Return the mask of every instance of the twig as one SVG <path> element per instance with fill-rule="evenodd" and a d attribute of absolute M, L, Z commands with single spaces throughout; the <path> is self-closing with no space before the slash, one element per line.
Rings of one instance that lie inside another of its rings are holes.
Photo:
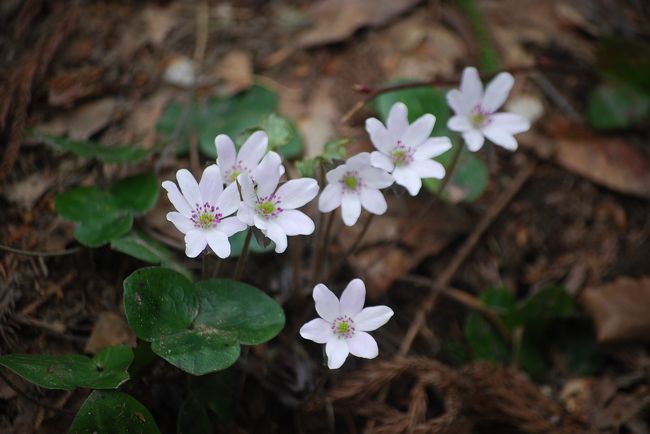
<path fill-rule="evenodd" d="M 417 335 L 424 324 L 428 315 L 432 309 L 434 305 L 441 288 L 447 287 L 460 267 L 468 257 L 482 236 L 520 190 L 535 170 L 536 163 L 529 163 L 517 176 L 512 182 L 509 187 L 488 211 L 455 255 L 450 263 L 434 282 L 427 297 L 422 301 L 413 321 L 405 336 L 401 346 L 398 352 L 399 357 L 407 354 L 411 347 Z"/>
<path fill-rule="evenodd" d="M 240 257 L 237 263 L 236 268 L 233 279 L 239 281 L 243 273 L 247 259 L 250 248 L 250 244 L 253 232 L 250 227 L 247 232 L 246 236 Z"/>
<path fill-rule="evenodd" d="M 8 378 L 1 370 L 0 372 L 0 378 L 12 389 L 17 393 L 29 401 L 37 405 L 46 409 L 67 414 L 71 415 L 75 415 L 75 412 L 61 408 L 55 407 L 40 401 L 21 389 L 12 382 Z"/>
<path fill-rule="evenodd" d="M 0 250 L 6 251 L 12 253 L 28 256 L 45 257 L 61 256 L 66 255 L 77 253 L 83 249 L 80 247 L 76 247 L 60 251 L 53 251 L 49 252 L 43 251 L 32 251 L 15 248 L 0 244 Z"/>

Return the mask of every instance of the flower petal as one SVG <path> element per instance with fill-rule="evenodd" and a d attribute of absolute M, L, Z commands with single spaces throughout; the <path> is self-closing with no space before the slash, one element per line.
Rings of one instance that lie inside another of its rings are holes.
<path fill-rule="evenodd" d="M 371 154 L 371 163 L 373 167 L 379 168 L 388 172 L 392 172 L 395 166 L 391 158 L 385 154 L 378 151 L 373 151 Z"/>
<path fill-rule="evenodd" d="M 331 323 L 340 315 L 340 308 L 339 301 L 335 294 L 331 291 L 324 284 L 320 283 L 314 287 L 312 296 L 315 302 L 315 308 L 320 317 Z"/>
<path fill-rule="evenodd" d="M 393 176 L 397 184 L 401 185 L 406 188 L 411 196 L 417 195 L 421 188 L 422 184 L 421 179 L 414 170 L 407 167 L 396 167 L 393 172 Z"/>
<path fill-rule="evenodd" d="M 347 341 L 350 354 L 355 356 L 368 359 L 372 359 L 378 356 L 379 353 L 377 343 L 373 337 L 366 332 L 358 331 Z"/>
<path fill-rule="evenodd" d="M 279 171 L 282 165 L 280 156 L 274 152 L 269 152 L 262 160 L 259 165 L 255 168 L 251 174 L 251 177 L 257 187 L 257 195 L 260 197 L 266 197 L 273 193 L 276 189 L 283 172 Z"/>
<path fill-rule="evenodd" d="M 255 187 L 250 177 L 246 174 L 242 174 L 237 177 L 237 182 L 239 185 L 241 190 L 241 194 L 244 203 L 250 207 L 254 208 L 257 200 L 257 195 L 255 191 Z"/>
<path fill-rule="evenodd" d="M 361 170 L 359 174 L 365 186 L 372 188 L 378 188 L 376 189 L 386 188 L 393 184 L 394 180 L 392 176 L 389 173 L 382 169 L 373 167 L 368 167 Z"/>
<path fill-rule="evenodd" d="M 375 306 L 371 307 L 366 307 L 357 315 L 353 319 L 355 323 L 356 330 L 361 331 L 373 331 L 387 323 L 394 313 L 393 310 L 386 306 Z"/>
<path fill-rule="evenodd" d="M 393 137 L 400 137 L 406 130 L 409 126 L 408 117 L 408 110 L 405 104 L 401 102 L 397 102 L 392 106 L 388 115 L 387 121 L 386 125 L 388 130 Z"/>
<path fill-rule="evenodd" d="M 177 186 L 174 182 L 170 181 L 164 181 L 161 186 L 167 191 L 168 197 L 173 206 L 183 215 L 188 218 L 190 218 L 192 213 L 192 208 L 184 197 L 179 190 Z"/>
<path fill-rule="evenodd" d="M 360 215 L 361 211 L 361 202 L 358 194 L 354 193 L 348 193 L 344 192 L 342 196 L 341 205 L 341 213 L 344 224 L 348 226 L 353 226 L 357 221 Z"/>
<path fill-rule="evenodd" d="M 463 71 L 460 87 L 460 90 L 462 94 L 463 106 L 471 109 L 475 106 L 480 103 L 483 96 L 483 86 L 480 78 L 477 69 L 473 67 L 466 67 Z"/>
<path fill-rule="evenodd" d="M 341 200 L 343 192 L 341 186 L 337 183 L 333 184 L 328 184 L 321 193 L 319 199 L 318 207 L 320 212 L 330 212 L 337 208 L 341 205 Z"/>
<path fill-rule="evenodd" d="M 340 314 L 347 315 L 351 318 L 360 313 L 363 308 L 365 302 L 366 290 L 364 282 L 360 279 L 356 278 L 349 282 L 349 283 L 342 293 L 340 300 Z"/>
<path fill-rule="evenodd" d="M 241 163 L 243 167 L 252 170 L 258 165 L 266 153 L 268 145 L 268 137 L 265 131 L 256 131 L 248 137 L 240 149 L 236 160 Z"/>
<path fill-rule="evenodd" d="M 450 139 L 447 137 L 432 137 L 427 139 L 424 143 L 417 148 L 413 156 L 415 160 L 429 159 L 441 155 L 451 149 L 452 145 Z"/>
<path fill-rule="evenodd" d="M 231 248 L 227 235 L 219 230 L 211 230 L 206 232 L 206 236 L 207 242 L 210 247 L 218 257 L 224 259 L 230 256 Z"/>
<path fill-rule="evenodd" d="M 376 215 L 381 215 L 385 213 L 387 209 L 387 204 L 385 199 L 382 193 L 378 189 L 370 188 L 362 188 L 360 193 L 360 197 L 361 205 L 369 212 Z"/>
<path fill-rule="evenodd" d="M 446 98 L 448 104 L 457 115 L 464 115 L 469 114 L 473 107 L 468 105 L 465 100 L 461 91 L 457 89 L 452 89 L 447 93 Z"/>
<path fill-rule="evenodd" d="M 302 212 L 297 210 L 293 210 L 285 210 L 278 215 L 275 221 L 280 225 L 287 236 L 306 235 L 313 233 L 315 228 L 314 223 L 309 217 Z"/>
<path fill-rule="evenodd" d="M 434 126 L 436 118 L 431 114 L 425 114 L 412 123 L 401 137 L 402 140 L 407 146 L 416 147 L 420 145 L 430 136 Z"/>
<path fill-rule="evenodd" d="M 266 219 L 256 212 L 253 214 L 254 226 L 258 228 L 264 232 L 267 228 L 267 219 Z"/>
<path fill-rule="evenodd" d="M 236 183 L 232 183 L 225 189 L 223 191 L 217 199 L 215 203 L 223 217 L 229 216 L 238 210 L 240 202 L 240 194 Z"/>
<path fill-rule="evenodd" d="M 302 206 L 309 202 L 318 194 L 319 188 L 318 184 L 315 179 L 309 178 L 298 178 L 300 179 L 289 180 L 278 188 L 276 196 L 280 199 L 280 204 L 283 209 L 294 209 Z"/>
<path fill-rule="evenodd" d="M 215 138 L 215 144 L 217 152 L 217 163 L 221 170 L 225 173 L 230 170 L 235 165 L 236 159 L 236 150 L 235 145 L 231 139 L 227 135 L 221 134 Z"/>
<path fill-rule="evenodd" d="M 386 153 L 390 152 L 394 145 L 394 140 L 392 136 L 381 122 L 375 118 L 370 118 L 366 120 L 365 126 L 367 131 L 374 146 L 379 150 Z"/>
<path fill-rule="evenodd" d="M 213 164 L 204 169 L 199 185 L 199 190 L 204 201 L 209 202 L 213 204 L 219 196 L 223 190 L 223 182 L 220 170 L 218 166 Z"/>
<path fill-rule="evenodd" d="M 302 337 L 317 343 L 322 344 L 326 343 L 332 336 L 331 324 L 321 318 L 317 318 L 308 322 L 302 326 L 299 332 Z"/>
<path fill-rule="evenodd" d="M 418 160 L 412 162 L 409 166 L 410 169 L 414 170 L 417 175 L 421 178 L 433 178 L 440 179 L 444 178 L 445 174 L 445 169 L 443 165 L 438 162 L 434 160 L 428 159 Z"/>
<path fill-rule="evenodd" d="M 489 117 L 491 123 L 490 123 L 489 127 L 499 128 L 513 134 L 521 133 L 530 129 L 530 121 L 523 116 L 513 113 L 497 113 Z"/>
<path fill-rule="evenodd" d="M 348 347 L 347 340 L 343 339 L 330 339 L 326 344 L 326 351 L 328 366 L 329 369 L 337 369 L 341 367 L 345 361 L 349 353 L 349 349 Z"/>
<path fill-rule="evenodd" d="M 229 217 L 224 219 L 218 224 L 217 229 L 222 232 L 228 237 L 233 235 L 246 229 L 247 225 L 242 220 L 237 217 L 233 216 L 234 217 Z"/>
<path fill-rule="evenodd" d="M 166 217 L 168 221 L 172 222 L 177 229 L 184 234 L 190 231 L 195 229 L 194 223 L 188 218 L 178 212 L 169 212 Z"/>
<path fill-rule="evenodd" d="M 204 251 L 207 245 L 206 232 L 202 230 L 197 229 L 189 232 L 185 234 L 186 251 L 186 255 L 191 258 L 197 257 L 200 253 Z"/>
<path fill-rule="evenodd" d="M 370 153 L 366 152 L 360 152 L 347 160 L 345 164 L 346 171 L 355 170 L 361 170 L 367 168 L 370 164 Z"/>
<path fill-rule="evenodd" d="M 246 204 L 242 202 L 239 207 L 237 214 L 237 218 L 243 223 L 249 226 L 254 226 L 254 217 L 255 213 L 253 209 Z"/>
<path fill-rule="evenodd" d="M 494 143 L 508 150 L 513 151 L 517 149 L 518 145 L 516 140 L 511 133 L 507 131 L 496 126 L 490 125 L 482 130 L 485 137 L 492 141 Z"/>
<path fill-rule="evenodd" d="M 493 113 L 502 106 L 508 97 L 514 83 L 514 77 L 509 72 L 501 72 L 487 85 L 482 100 L 481 105 L 484 110 L 490 113 Z"/>
<path fill-rule="evenodd" d="M 484 141 L 484 136 L 479 130 L 473 129 L 462 134 L 462 135 L 465 142 L 468 148 L 471 152 L 475 152 L 481 149 L 483 145 Z"/>
<path fill-rule="evenodd" d="M 277 253 L 282 253 L 286 250 L 288 243 L 286 234 L 280 225 L 276 222 L 267 220 L 266 223 L 265 235 L 274 242 L 276 246 L 274 251 Z"/>
<path fill-rule="evenodd" d="M 470 121 L 468 117 L 464 115 L 455 115 L 448 120 L 447 125 L 448 128 L 453 131 L 462 132 L 470 130 L 474 128 Z"/>
<path fill-rule="evenodd" d="M 331 184 L 334 184 L 341 180 L 342 178 L 345 174 L 347 170 L 347 168 L 345 164 L 341 165 L 340 165 L 333 169 L 327 172 L 326 176 L 326 180 Z"/>
<path fill-rule="evenodd" d="M 186 169 L 180 169 L 177 173 L 177 180 L 183 195 L 191 207 L 197 206 L 199 204 L 203 204 L 204 202 L 201 195 L 198 184 L 195 179 L 193 175 Z"/>

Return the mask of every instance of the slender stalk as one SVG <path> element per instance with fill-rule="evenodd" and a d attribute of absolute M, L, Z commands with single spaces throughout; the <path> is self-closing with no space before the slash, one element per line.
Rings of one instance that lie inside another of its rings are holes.
<path fill-rule="evenodd" d="M 81 249 L 80 247 L 76 247 L 66 250 L 46 252 L 47 251 L 32 251 L 19 249 L 4 245 L 0 245 L 0 250 L 12 253 L 29 256 L 47 257 L 54 256 L 60 256 L 72 254 L 79 252 Z"/>
<path fill-rule="evenodd" d="M 350 248 L 346 252 L 340 260 L 337 268 L 339 268 L 349 257 L 355 253 L 368 230 L 371 224 L 374 219 L 374 214 L 369 214 L 369 217 L 367 218 L 361 231 Z"/>
<path fill-rule="evenodd" d="M 247 233 L 241 255 L 237 263 L 235 272 L 233 276 L 234 280 L 240 280 L 246 263 L 249 251 L 251 239 L 253 234 L 251 228 L 249 228 Z"/>
<path fill-rule="evenodd" d="M 463 149 L 463 144 L 458 144 L 457 148 L 452 157 L 452 159 L 446 171 L 445 176 L 442 181 L 439 189 L 437 195 L 441 196 L 447 186 L 453 177 L 455 171 L 458 165 Z"/>
<path fill-rule="evenodd" d="M 295 294 L 300 290 L 301 286 L 301 272 L 302 264 L 301 245 L 301 241 L 298 237 L 294 237 L 289 240 L 290 246 L 291 251 L 290 252 L 292 267 L 292 278 L 293 290 Z"/>
<path fill-rule="evenodd" d="M 319 225 L 319 236 L 316 245 L 314 259 L 312 267 L 312 286 L 315 285 L 319 278 L 321 273 L 323 264 L 329 244 L 330 233 L 332 228 L 335 212 L 332 212 L 325 217 L 325 213 L 320 215 L 325 218 L 320 220 L 325 222 L 325 228 L 323 231 L 321 225 Z"/>
<path fill-rule="evenodd" d="M 306 408 L 311 403 L 318 393 L 323 387 L 329 377 L 331 370 L 324 365 L 322 369 L 320 377 L 318 381 L 308 396 L 303 402 L 302 407 Z"/>
<path fill-rule="evenodd" d="M 210 255 L 208 251 L 207 250 L 202 253 L 202 280 L 206 280 L 210 278 L 210 273 L 211 275 L 209 268 L 210 263 L 209 256 Z"/>

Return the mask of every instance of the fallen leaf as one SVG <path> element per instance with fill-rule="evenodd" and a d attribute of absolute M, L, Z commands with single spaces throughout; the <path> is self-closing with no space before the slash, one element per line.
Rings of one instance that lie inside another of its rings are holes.
<path fill-rule="evenodd" d="M 66 106 L 80 99 L 99 95 L 104 92 L 106 87 L 102 79 L 107 72 L 106 68 L 99 66 L 91 66 L 69 71 L 64 71 L 58 74 L 48 81 L 48 101 L 51 106 Z"/>
<path fill-rule="evenodd" d="M 597 287 L 586 288 L 580 296 L 580 301 L 593 318 L 596 326 L 598 342 L 630 341 L 634 340 L 648 341 L 650 337 L 650 316 L 647 312 L 650 308 L 650 275 L 637 279 L 622 277 L 608 284 Z"/>
<path fill-rule="evenodd" d="M 372 1 L 362 0 L 323 0 L 312 5 L 307 14 L 315 25 L 300 35 L 297 42 L 299 47 L 311 47 L 343 41 L 349 37 L 360 28 L 382 26 L 394 18 L 414 7 L 421 0 L 376 0 Z"/>
<path fill-rule="evenodd" d="M 116 345 L 125 344 L 135 348 L 136 340 L 135 335 L 126 322 L 123 316 L 113 312 L 102 312 L 99 316 L 93 327 L 91 334 L 86 344 L 85 349 L 86 353 L 94 354 L 104 348 Z"/>
<path fill-rule="evenodd" d="M 305 158 L 312 158 L 321 154 L 325 143 L 333 138 L 335 134 L 335 126 L 340 116 L 332 91 L 334 87 L 332 80 L 324 79 L 315 88 L 307 105 L 306 115 L 297 121 L 298 127 L 305 140 Z"/>
<path fill-rule="evenodd" d="M 163 43 L 167 35 L 178 23 L 178 16 L 179 16 L 177 8 L 172 6 L 167 7 L 149 6 L 142 11 L 142 18 L 146 26 L 148 38 L 151 43 L 155 45 L 159 45 Z"/>
<path fill-rule="evenodd" d="M 17 182 L 6 187 L 2 193 L 8 200 L 19 205 L 24 209 L 32 209 L 37 200 L 46 192 L 49 187 L 53 186 L 54 177 L 49 173 L 37 172 Z"/>
<path fill-rule="evenodd" d="M 556 149 L 556 158 L 560 165 L 569 170 L 594 182 L 619 192 L 650 199 L 650 165 L 647 160 L 642 154 L 622 140 L 617 138 L 606 138 L 590 135 L 577 138 L 558 138 Z"/>
<path fill-rule="evenodd" d="M 87 140 L 94 134 L 102 129 L 109 123 L 117 105 L 115 100 L 112 96 L 87 103 L 77 108 L 67 116 L 65 121 L 67 128 L 68 137 L 75 140 Z"/>
<path fill-rule="evenodd" d="M 222 96 L 229 96 L 247 89 L 253 84 L 253 68 L 251 55 L 247 52 L 240 50 L 234 50 L 225 55 L 217 67 L 217 78 L 224 83 L 218 87 L 218 94 Z"/>

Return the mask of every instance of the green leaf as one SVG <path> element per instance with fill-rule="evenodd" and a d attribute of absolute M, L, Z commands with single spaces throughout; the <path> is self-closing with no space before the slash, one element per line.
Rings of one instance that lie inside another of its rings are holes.
<path fill-rule="evenodd" d="M 587 110 L 587 117 L 589 122 L 592 127 L 603 130 L 608 130 L 623 129 L 641 122 L 647 118 L 650 113 L 650 97 L 636 89 L 626 85 L 609 82 L 607 82 L 598 86 L 590 95 Z"/>
<path fill-rule="evenodd" d="M 77 187 L 55 196 L 55 209 L 63 218 L 76 222 L 85 221 L 104 217 L 108 215 L 117 215 L 121 214 L 121 208 L 117 199 L 110 194 L 95 187 Z"/>
<path fill-rule="evenodd" d="M 566 318 L 574 312 L 574 301 L 561 286 L 548 286 L 534 293 L 527 298 L 517 312 L 518 321 L 523 325 L 529 328 L 542 327 L 552 320 L 559 318 Z"/>
<path fill-rule="evenodd" d="M 650 45 L 639 39 L 628 39 L 621 37 L 609 37 L 598 42 L 596 55 L 597 59 L 596 65 L 599 72 L 605 76 L 618 82 L 627 84 L 650 96 Z"/>
<path fill-rule="evenodd" d="M 149 268 L 136 271 L 124 281 L 124 302 L 127 319 L 139 338 L 152 342 L 152 350 L 170 363 L 194 375 L 201 375 L 227 368 L 238 359 L 240 351 L 240 343 L 253 345 L 265 342 L 277 335 L 284 325 L 284 313 L 278 304 L 265 294 L 250 285 L 225 279 L 212 279 L 194 284 L 181 275 L 171 270 L 162 268 Z"/>
<path fill-rule="evenodd" d="M 34 131 L 29 131 L 30 135 L 34 138 L 47 144 L 57 150 L 63 152 L 69 152 L 85 158 L 93 158 L 106 163 L 116 163 L 129 164 L 136 163 L 143 160 L 150 152 L 150 150 L 138 148 L 131 146 L 107 146 L 88 141 L 79 141 L 61 137 L 54 136 Z"/>
<path fill-rule="evenodd" d="M 158 198 L 160 188 L 156 176 L 152 173 L 144 173 L 137 175 L 128 177 L 120 180 L 111 186 L 110 192 L 115 198 L 123 209 L 127 209 L 137 214 L 141 214 L 153 208 Z"/>
<path fill-rule="evenodd" d="M 231 246 L 231 257 L 240 257 L 243 250 L 247 231 L 241 231 L 230 237 L 229 239 Z M 252 237 L 249 246 L 250 252 L 257 253 L 266 253 L 271 251 L 275 248 L 275 244 L 271 242 L 265 246 L 261 245 L 256 238 L 257 237 Z"/>
<path fill-rule="evenodd" d="M 87 220 L 77 223 L 74 233 L 75 237 L 80 243 L 89 247 L 99 247 L 109 242 L 113 239 L 121 237 L 129 231 L 133 224 L 133 215 L 129 212 L 124 210 L 120 210 L 113 214 L 106 214 L 95 219 Z"/>
<path fill-rule="evenodd" d="M 318 159 L 314 158 L 310 159 L 306 159 L 301 161 L 296 161 L 295 165 L 300 177 L 304 177 L 315 178 L 317 175 L 317 170 L 320 164 Z"/>
<path fill-rule="evenodd" d="M 133 359 L 133 353 L 131 349 L 123 345 L 105 348 L 93 358 L 76 354 L 61 356 L 12 354 L 0 356 L 0 364 L 28 381 L 45 388 L 71 390 L 78 387 L 98 389 L 114 389 L 129 379 L 127 370 Z"/>
<path fill-rule="evenodd" d="M 549 367 L 548 356 L 546 351 L 547 345 L 542 341 L 531 336 L 526 329 L 524 332 L 519 350 L 518 359 L 519 364 L 523 370 L 527 372 L 534 380 L 539 381 L 545 380 Z"/>
<path fill-rule="evenodd" d="M 118 391 L 94 391 L 88 397 L 76 415 L 69 430 L 69 434 L 91 434 L 102 433 L 125 434 L 161 434 L 153 417 L 146 407 L 129 395 Z"/>
<path fill-rule="evenodd" d="M 496 363 L 504 363 L 508 361 L 510 356 L 510 350 L 499 334 L 489 322 L 488 322 L 481 314 L 473 312 L 468 316 L 464 331 L 465 336 L 473 354 L 476 359 L 486 360 Z"/>
<path fill-rule="evenodd" d="M 269 138 L 269 150 L 277 151 L 285 160 L 295 158 L 301 155 L 303 150 L 303 141 L 294 123 L 287 118 L 278 115 L 274 113 L 270 113 L 262 119 L 258 125 L 247 128 L 238 135 L 235 141 L 237 147 L 241 147 L 250 136 L 257 131 L 265 131 Z"/>
<path fill-rule="evenodd" d="M 317 177 L 317 170 L 322 163 L 326 171 L 328 166 L 332 166 L 338 160 L 344 160 L 346 153 L 346 147 L 351 141 L 350 139 L 344 138 L 330 141 L 325 144 L 324 147 L 323 153 L 317 157 L 296 162 L 296 167 L 301 177 L 309 177 L 313 178 Z"/>
<path fill-rule="evenodd" d="M 441 196 L 445 200 L 455 203 L 462 202 L 470 202 L 474 201 L 480 197 L 487 187 L 489 178 L 488 168 L 483 161 L 477 158 L 475 154 L 466 150 L 463 145 L 457 141 L 450 150 L 435 159 L 445 166 L 447 171 L 451 170 L 450 166 L 455 152 L 458 152 L 459 145 L 461 154 L 455 168 L 450 181 Z M 441 180 L 433 178 L 428 178 L 423 180 L 424 186 L 434 194 L 438 194 L 441 187 Z"/>

